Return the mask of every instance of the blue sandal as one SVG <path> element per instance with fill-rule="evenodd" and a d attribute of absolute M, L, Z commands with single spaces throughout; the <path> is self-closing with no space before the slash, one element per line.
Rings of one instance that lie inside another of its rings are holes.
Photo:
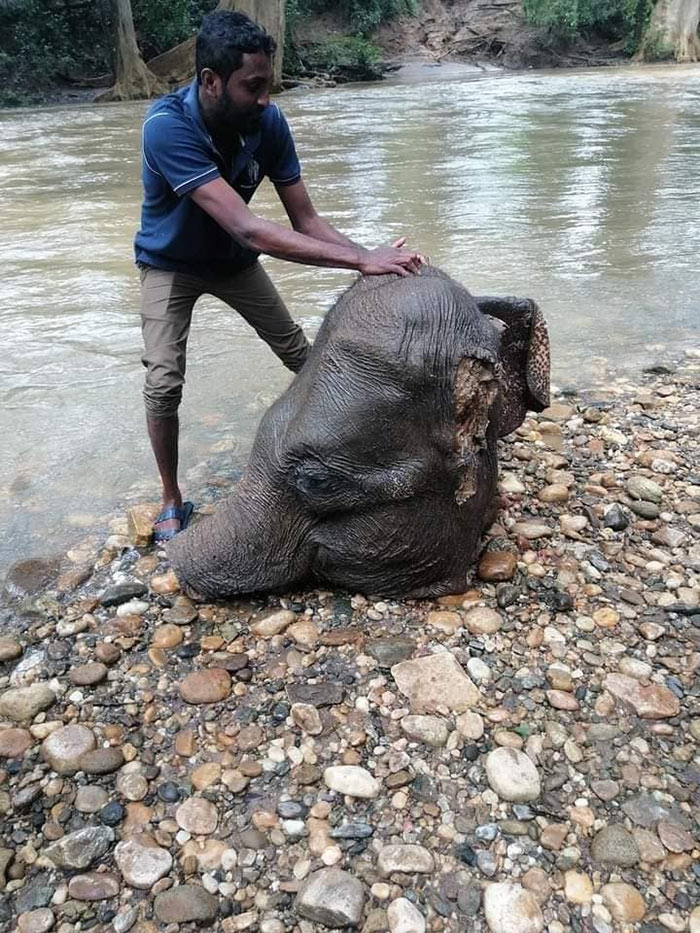
<path fill-rule="evenodd" d="M 180 529 L 168 529 L 161 531 L 156 530 L 154 533 L 154 541 L 157 543 L 162 543 L 170 540 L 181 531 L 185 530 L 188 524 L 194 509 L 193 503 L 189 501 L 185 501 L 180 509 L 174 506 L 164 509 L 157 517 L 154 522 L 154 526 L 169 520 L 176 519 L 180 522 Z"/>

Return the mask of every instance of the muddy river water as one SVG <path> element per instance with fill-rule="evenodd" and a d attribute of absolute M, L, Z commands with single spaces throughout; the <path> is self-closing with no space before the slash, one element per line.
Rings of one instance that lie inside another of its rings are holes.
<path fill-rule="evenodd" d="M 629 372 L 700 343 L 700 67 L 679 67 L 473 76 L 458 69 L 415 69 L 384 84 L 289 92 L 280 101 L 294 130 L 307 184 L 321 213 L 358 241 L 377 245 L 403 234 L 474 292 L 535 297 L 547 316 L 553 340 L 553 378 L 558 385 L 588 383 L 610 372 Z M 142 422 L 138 279 L 130 250 L 140 208 L 140 129 L 144 103 L 0 111 L 0 419 L 0 570 L 21 557 L 58 551 L 134 499 L 154 496 L 158 488 Z M 270 352 L 234 313 L 212 300 L 203 300 L 195 311 L 183 408 L 182 471 L 185 489 L 194 490 L 214 469 L 243 465 L 260 415 L 290 378 Z M 352 274 L 265 261 L 293 313 L 312 337 L 334 298 L 352 281 Z M 264 216 L 283 219 L 273 188 L 263 187 L 254 203 Z"/>

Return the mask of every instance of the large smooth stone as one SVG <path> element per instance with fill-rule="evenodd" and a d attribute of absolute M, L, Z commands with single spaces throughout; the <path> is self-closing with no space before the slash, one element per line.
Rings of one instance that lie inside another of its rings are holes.
<path fill-rule="evenodd" d="M 151 837 L 145 834 L 140 834 L 130 839 L 119 842 L 115 850 L 115 861 L 127 885 L 139 889 L 148 890 L 159 880 L 169 873 L 172 867 L 172 857 L 169 851 L 160 847 Z"/>
<path fill-rule="evenodd" d="M 199 886 L 185 884 L 170 889 L 157 895 L 155 899 L 154 910 L 157 917 L 164 924 L 196 923 L 201 924 L 212 921 L 216 918 L 218 910 L 218 899 Z"/>
<path fill-rule="evenodd" d="M 7 719 L 13 722 L 31 721 L 38 713 L 47 709 L 55 703 L 57 697 L 47 685 L 39 683 L 24 687 L 12 688 L 4 692 L 0 697 L 0 719 Z"/>
<path fill-rule="evenodd" d="M 348 926 L 357 926 L 361 921 L 365 898 L 364 890 L 360 881 L 347 872 L 337 869 L 325 869 L 313 873 L 304 883 L 299 891 L 295 905 L 297 913 L 305 919 L 333 928 Z"/>
<path fill-rule="evenodd" d="M 524 803 L 539 798 L 541 788 L 540 777 L 534 764 L 526 754 L 516 748 L 502 747 L 494 750 L 487 757 L 485 767 L 490 786 L 502 800 Z"/>
<path fill-rule="evenodd" d="M 219 668 L 212 668 L 208 670 L 194 672 L 186 676 L 180 685 L 180 693 L 183 700 L 194 705 L 220 702 L 228 697 L 231 689 L 231 678 L 228 672 Z"/>
<path fill-rule="evenodd" d="M 472 707 L 479 701 L 480 692 L 451 653 L 440 652 L 427 656 L 402 662 L 391 668 L 391 673 L 401 693 L 408 698 L 415 713 L 432 713 L 439 707 L 444 707 L 454 712 L 463 712 Z"/>
<path fill-rule="evenodd" d="M 506 883 L 490 884 L 484 891 L 483 902 L 487 924 L 491 933 L 540 933 L 544 927 L 544 919 L 539 905 L 533 894 L 517 884 Z"/>
<path fill-rule="evenodd" d="M 93 750 L 96 745 L 96 739 L 91 730 L 84 726 L 75 724 L 63 727 L 50 734 L 42 744 L 42 753 L 44 758 L 57 773 L 63 775 L 72 775 L 81 770 L 80 759 L 84 754 Z"/>
<path fill-rule="evenodd" d="M 324 781 L 329 788 L 345 795 L 361 798 L 373 798 L 379 795 L 380 789 L 380 783 L 363 767 L 349 765 L 347 766 L 332 766 L 325 769 L 324 774 Z"/>

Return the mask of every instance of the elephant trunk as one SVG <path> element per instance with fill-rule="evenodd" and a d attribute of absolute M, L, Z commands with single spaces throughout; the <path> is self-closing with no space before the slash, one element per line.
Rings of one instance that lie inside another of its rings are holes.
<path fill-rule="evenodd" d="M 311 520 L 300 512 L 300 506 L 289 491 L 273 489 L 267 480 L 259 483 L 244 475 L 232 497 L 225 501 L 216 513 L 176 536 L 167 546 L 167 552 L 173 569 L 181 585 L 206 598 L 223 598 L 239 594 L 282 589 L 302 580 L 309 571 L 314 548 L 307 538 Z"/>

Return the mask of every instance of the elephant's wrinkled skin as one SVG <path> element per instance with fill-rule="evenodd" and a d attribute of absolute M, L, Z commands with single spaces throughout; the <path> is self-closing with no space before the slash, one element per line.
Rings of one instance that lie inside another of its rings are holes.
<path fill-rule="evenodd" d="M 512 298 L 476 298 L 440 271 L 427 267 L 411 277 L 386 276 L 359 279 L 341 298 L 325 319 L 306 365 L 262 419 L 244 477 L 216 514 L 175 537 L 167 549 L 179 581 L 206 597 L 289 588 L 307 579 L 355 591 L 390 596 L 428 596 L 463 591 L 484 525 L 492 519 L 497 470 L 496 439 L 521 425 L 526 409 L 541 410 L 548 405 L 549 354 L 546 325 L 534 302 Z"/>

